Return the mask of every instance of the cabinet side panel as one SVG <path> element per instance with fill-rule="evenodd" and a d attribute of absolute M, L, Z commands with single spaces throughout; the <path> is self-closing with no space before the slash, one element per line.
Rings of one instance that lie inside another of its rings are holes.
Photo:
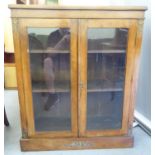
<path fill-rule="evenodd" d="M 134 113 L 135 103 L 137 90 L 138 80 L 139 71 L 140 59 L 141 49 L 142 39 L 143 25 L 144 21 L 142 20 L 137 20 L 136 25 L 137 29 L 136 30 L 135 45 L 134 61 L 133 66 L 132 84 L 131 87 L 131 98 L 130 111 L 129 124 L 129 128 L 132 128 L 132 124 L 134 119 Z"/>
<path fill-rule="evenodd" d="M 21 60 L 21 50 L 20 43 L 19 30 L 18 32 L 19 28 L 19 19 L 17 18 L 12 18 L 13 34 L 14 45 L 15 55 L 15 62 L 16 70 L 17 82 L 18 94 L 19 98 L 20 112 L 21 122 L 22 132 L 22 136 L 23 138 L 27 137 L 27 124 L 26 111 L 24 98 L 25 98 L 24 92 L 23 79 L 22 63 Z"/>
<path fill-rule="evenodd" d="M 128 127 L 128 120 L 130 119 L 131 115 L 130 106 L 133 104 L 130 97 L 131 97 L 131 93 L 132 87 L 131 88 L 132 82 L 133 73 L 134 65 L 134 61 L 135 45 L 134 47 L 135 42 L 134 42 L 136 35 L 136 20 L 134 20 L 130 22 L 131 25 L 129 29 L 128 44 L 127 56 L 126 65 L 125 81 L 124 92 L 124 104 L 123 121 L 123 133 L 127 134 L 129 132 Z"/>

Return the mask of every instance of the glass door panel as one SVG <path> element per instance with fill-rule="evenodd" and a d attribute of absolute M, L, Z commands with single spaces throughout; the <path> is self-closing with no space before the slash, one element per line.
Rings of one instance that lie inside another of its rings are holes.
<path fill-rule="evenodd" d="M 28 40 L 29 46 L 28 53 L 29 57 L 30 65 L 32 92 L 33 105 L 34 121 L 35 130 L 40 132 L 45 131 L 58 131 L 71 130 L 71 80 L 70 75 L 71 77 L 70 69 L 71 71 L 70 64 L 70 28 L 57 28 L 59 27 L 51 28 L 40 28 L 30 27 L 27 29 L 28 33 Z"/>
<path fill-rule="evenodd" d="M 125 74 L 126 58 L 126 53 L 128 33 L 128 29 L 124 28 L 89 28 L 87 32 L 87 111 L 87 119 L 86 130 L 106 130 L 121 129 L 122 127 L 123 101 L 124 91 Z"/>

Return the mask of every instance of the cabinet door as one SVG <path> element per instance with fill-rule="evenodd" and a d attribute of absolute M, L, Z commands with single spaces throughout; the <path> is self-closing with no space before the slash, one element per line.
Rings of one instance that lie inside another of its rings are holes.
<path fill-rule="evenodd" d="M 133 66 L 134 54 L 134 43 L 136 31 L 136 24 L 135 20 L 99 20 L 95 19 L 93 20 L 80 20 L 79 33 L 79 135 L 82 136 L 92 137 L 95 136 L 105 136 L 124 135 L 128 133 L 130 109 L 131 99 L 130 99 L 132 79 Z"/>
<path fill-rule="evenodd" d="M 22 67 L 23 71 L 25 100 L 26 110 L 28 129 L 28 136 L 33 137 L 72 137 L 77 135 L 77 46 L 77 25 L 76 20 L 61 19 L 21 19 L 19 23 L 20 30 L 21 50 Z"/>

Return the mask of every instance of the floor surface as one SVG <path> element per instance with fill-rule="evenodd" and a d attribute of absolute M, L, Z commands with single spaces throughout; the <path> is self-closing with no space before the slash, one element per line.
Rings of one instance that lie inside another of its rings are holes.
<path fill-rule="evenodd" d="M 5 155 L 87 155 L 85 154 L 92 155 L 151 155 L 151 145 L 150 136 L 145 133 L 140 127 L 136 127 L 133 129 L 133 133 L 135 140 L 134 146 L 133 148 L 121 149 L 106 149 L 86 150 L 66 151 L 51 151 L 31 152 L 21 152 L 19 142 L 19 140 L 21 136 L 20 126 L 19 109 L 18 98 L 18 94 L 16 90 L 5 90 L 4 97 L 5 106 L 8 117 L 10 123 L 10 127 L 4 127 L 5 132 L 4 135 L 4 147 Z"/>

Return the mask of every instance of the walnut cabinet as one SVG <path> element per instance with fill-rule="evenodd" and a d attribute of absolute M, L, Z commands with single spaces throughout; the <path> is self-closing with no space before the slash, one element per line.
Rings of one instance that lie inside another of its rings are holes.
<path fill-rule="evenodd" d="M 14 42 L 19 96 L 21 121 L 22 135 L 20 142 L 22 151 L 35 150 L 81 149 L 129 147 L 133 146 L 132 126 L 135 97 L 138 75 L 139 60 L 142 37 L 142 31 L 145 7 L 93 7 L 95 8 L 81 7 L 26 5 L 10 5 L 12 17 Z"/>

